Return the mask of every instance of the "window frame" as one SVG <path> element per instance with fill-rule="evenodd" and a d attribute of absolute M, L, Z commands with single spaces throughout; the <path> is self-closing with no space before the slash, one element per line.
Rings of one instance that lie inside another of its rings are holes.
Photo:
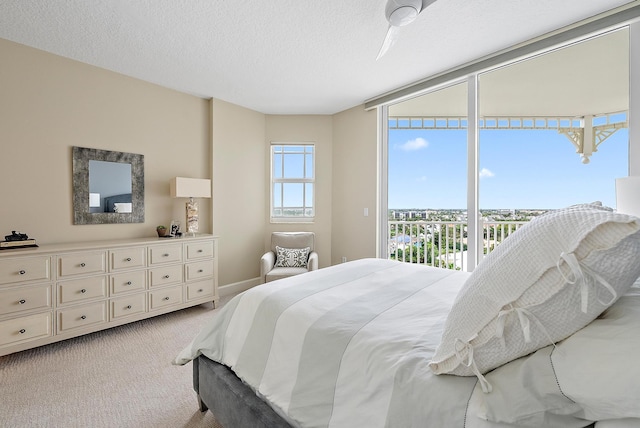
<path fill-rule="evenodd" d="M 270 177 L 270 207 L 269 214 L 271 223 L 311 223 L 315 222 L 316 212 L 316 146 L 314 142 L 271 142 L 269 147 L 270 155 L 270 169 L 269 173 Z M 280 154 L 285 155 L 285 147 L 299 147 L 302 149 L 299 153 L 304 159 L 302 164 L 303 170 L 303 175 L 306 175 L 308 166 L 307 161 L 307 156 L 311 154 L 311 177 L 284 177 L 285 160 L 285 156 L 282 157 L 282 177 L 278 178 L 274 176 L 275 160 L 275 155 Z M 303 214 L 299 216 L 274 215 L 277 208 L 284 209 L 283 203 L 285 196 L 284 187 L 280 193 L 281 203 L 279 207 L 274 205 L 274 189 L 277 184 L 302 184 L 302 206 Z M 306 206 L 306 189 L 307 185 L 311 185 L 311 206 Z M 312 215 L 306 215 L 306 210 L 310 208 Z M 280 152 L 275 151 L 279 146 Z"/>

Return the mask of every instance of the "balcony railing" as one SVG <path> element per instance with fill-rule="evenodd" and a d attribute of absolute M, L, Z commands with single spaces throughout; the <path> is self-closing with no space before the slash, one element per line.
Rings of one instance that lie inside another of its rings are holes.
<path fill-rule="evenodd" d="M 388 258 L 405 262 L 458 270 L 467 270 L 467 223 L 460 221 L 388 221 Z M 488 254 L 513 232 L 528 221 L 481 221 L 483 254 Z"/>

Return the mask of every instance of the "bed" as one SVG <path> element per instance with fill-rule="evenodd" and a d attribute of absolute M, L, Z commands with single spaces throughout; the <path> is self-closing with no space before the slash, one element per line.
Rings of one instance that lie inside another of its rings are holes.
<path fill-rule="evenodd" d="M 211 409 L 224 427 L 439 427 L 482 428 L 543 427 L 584 427 L 607 428 L 640 426 L 640 369 L 636 361 L 640 345 L 640 288 L 633 286 L 640 273 L 640 219 L 612 212 L 604 207 L 587 204 L 568 208 L 519 229 L 526 232 L 508 238 L 471 273 L 413 265 L 382 259 L 362 259 L 258 286 L 236 296 L 222 308 L 175 359 L 174 364 L 193 362 L 193 382 L 202 410 Z M 465 332 L 464 323 L 475 326 L 471 333 Z M 453 356 L 447 342 L 453 333 Z M 544 246 L 530 242 L 542 238 Z M 520 264 L 514 254 L 526 258 Z M 469 303 L 479 305 L 470 311 Z"/>

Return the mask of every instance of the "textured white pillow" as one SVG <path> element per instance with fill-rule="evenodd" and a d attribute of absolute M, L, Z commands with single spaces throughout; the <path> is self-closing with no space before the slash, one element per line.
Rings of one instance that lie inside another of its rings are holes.
<path fill-rule="evenodd" d="M 492 389 L 482 374 L 503 364 L 567 337 L 593 320 L 630 287 L 640 274 L 640 265 L 637 261 L 640 250 L 640 219 L 619 213 L 597 204 L 582 204 L 550 212 L 533 220 L 513 233 L 478 265 L 459 293 L 446 321 L 441 343 L 428 366 L 437 374 L 449 373 L 464 376 L 477 375 L 486 393 Z"/>
<path fill-rule="evenodd" d="M 308 258 L 310 249 L 310 247 L 299 249 L 293 249 L 283 248 L 276 245 L 276 258 L 275 267 L 307 267 Z"/>

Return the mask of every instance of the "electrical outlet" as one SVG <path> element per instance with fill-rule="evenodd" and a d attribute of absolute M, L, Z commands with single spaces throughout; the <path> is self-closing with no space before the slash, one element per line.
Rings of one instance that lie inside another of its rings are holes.
<path fill-rule="evenodd" d="M 343 255 L 342 259 L 342 263 L 348 262 L 347 261 L 347 257 L 344 257 Z"/>

